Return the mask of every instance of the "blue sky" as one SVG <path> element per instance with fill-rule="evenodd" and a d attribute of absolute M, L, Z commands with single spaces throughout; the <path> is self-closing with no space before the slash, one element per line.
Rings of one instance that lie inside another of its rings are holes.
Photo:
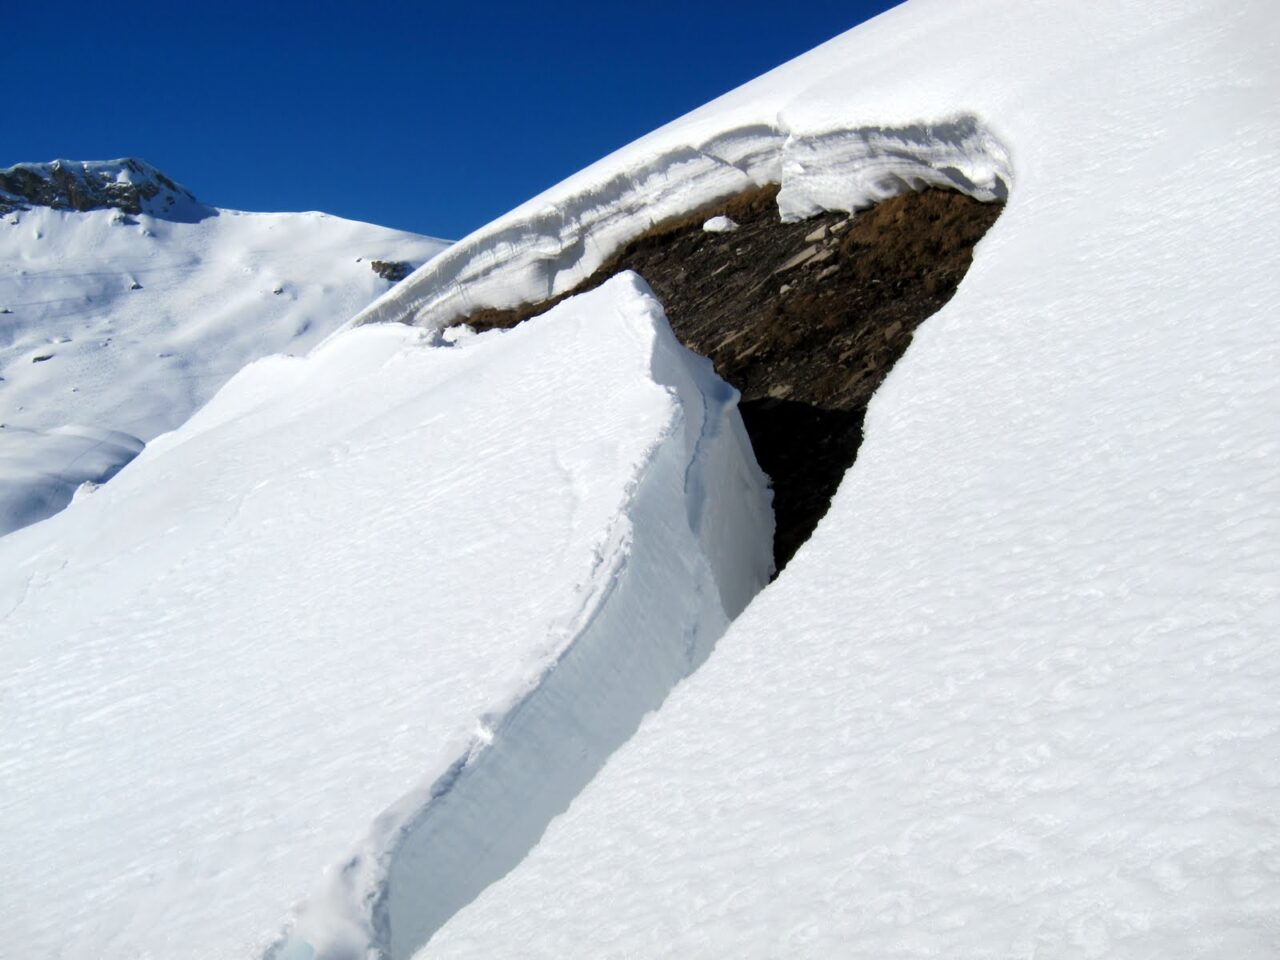
<path fill-rule="evenodd" d="M 617 147 L 893 5 L 889 2 L 751 2 L 543 3 L 311 2 L 109 3 L 7 3 L 0 73 L 6 91 L 0 167 L 23 161 L 143 156 L 212 204 L 248 210 L 313 209 L 449 238 L 459 237 Z"/>

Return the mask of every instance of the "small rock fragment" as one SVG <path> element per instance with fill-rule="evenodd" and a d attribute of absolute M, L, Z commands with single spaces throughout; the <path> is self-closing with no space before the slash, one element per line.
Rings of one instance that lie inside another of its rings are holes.
<path fill-rule="evenodd" d="M 792 257 L 774 271 L 776 273 L 780 273 L 797 267 L 805 263 L 817 255 L 819 248 L 815 245 L 809 247 Z"/>

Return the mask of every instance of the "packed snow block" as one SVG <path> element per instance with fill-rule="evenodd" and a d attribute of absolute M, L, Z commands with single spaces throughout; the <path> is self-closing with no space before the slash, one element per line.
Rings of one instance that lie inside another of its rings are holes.
<path fill-rule="evenodd" d="M 22 944 L 25 955 L 335 957 L 413 954 L 451 914 L 515 865 L 612 752 L 693 668 L 770 575 L 772 523 L 767 482 L 752 458 L 730 389 L 676 341 L 643 281 L 628 274 L 513 331 L 445 340 L 402 326 L 365 327 L 335 337 L 307 359 L 273 357 L 248 366 L 182 428 L 155 439 L 119 477 L 50 519 L 0 539 L 0 744 L 11 789 L 0 792 L 6 869 L 0 875 L 0 944 Z"/>

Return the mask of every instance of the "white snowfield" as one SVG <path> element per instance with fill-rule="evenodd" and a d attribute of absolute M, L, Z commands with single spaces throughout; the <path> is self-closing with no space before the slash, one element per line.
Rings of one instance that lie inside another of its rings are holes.
<path fill-rule="evenodd" d="M 370 947 L 408 956 L 448 914 L 512 867 L 612 751 L 694 666 L 770 575 L 773 524 L 767 487 L 736 414 L 736 394 L 675 340 L 655 299 L 631 274 L 510 333 L 464 338 L 451 347 L 404 326 L 367 327 L 337 336 L 307 359 L 273 357 L 248 366 L 183 427 L 154 441 L 116 479 L 49 520 L 1 538 L 0 752 L 0 955 L 7 957 L 357 957 Z"/>
<path fill-rule="evenodd" d="M 274 352 L 305 353 L 389 286 L 370 269 L 369 259 L 425 261 L 447 245 L 441 241 L 316 213 L 245 213 L 204 206 L 180 188 L 157 193 L 136 216 L 112 208 L 82 212 L 35 206 L 0 216 L 0 312 L 0 353 L 0 535 L 50 515 L 68 502 L 80 482 L 108 480 L 144 442 L 181 424 L 245 363 Z M 122 161 L 81 165 L 92 175 L 139 179 Z M 103 435 L 127 435 L 121 443 L 101 444 Z M 19 165 L 45 174 L 49 165 Z"/>

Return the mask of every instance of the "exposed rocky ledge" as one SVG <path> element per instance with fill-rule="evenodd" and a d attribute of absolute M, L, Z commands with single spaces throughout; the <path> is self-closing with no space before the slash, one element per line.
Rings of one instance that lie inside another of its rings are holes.
<path fill-rule="evenodd" d="M 824 213 L 801 222 L 780 222 L 775 185 L 753 190 L 653 228 L 626 246 L 565 297 L 596 286 L 623 269 L 633 269 L 647 280 L 663 304 L 676 335 L 690 348 L 713 359 L 718 373 L 742 392 L 741 412 L 759 463 L 774 481 L 776 522 L 775 559 L 780 571 L 815 528 L 861 444 L 864 411 L 871 396 L 909 344 L 914 328 L 948 302 L 971 263 L 973 248 L 1003 210 L 1003 202 L 981 202 L 956 191 L 933 189 L 903 193 L 856 214 Z M 563 297 L 509 309 L 481 309 L 462 321 L 479 330 L 510 326 L 545 310 Z M 719 221 L 705 230 L 708 219 L 724 216 L 737 225 L 729 230 Z"/>
<path fill-rule="evenodd" d="M 23 163 L 0 170 L 0 214 L 41 206 L 53 209 L 84 212 L 101 209 L 115 209 L 130 215 L 147 214 L 168 219 L 184 220 L 199 219 L 215 212 L 199 202 L 189 191 L 146 162 L 134 157 L 111 161 L 79 161 L 55 160 L 49 163 Z"/>

